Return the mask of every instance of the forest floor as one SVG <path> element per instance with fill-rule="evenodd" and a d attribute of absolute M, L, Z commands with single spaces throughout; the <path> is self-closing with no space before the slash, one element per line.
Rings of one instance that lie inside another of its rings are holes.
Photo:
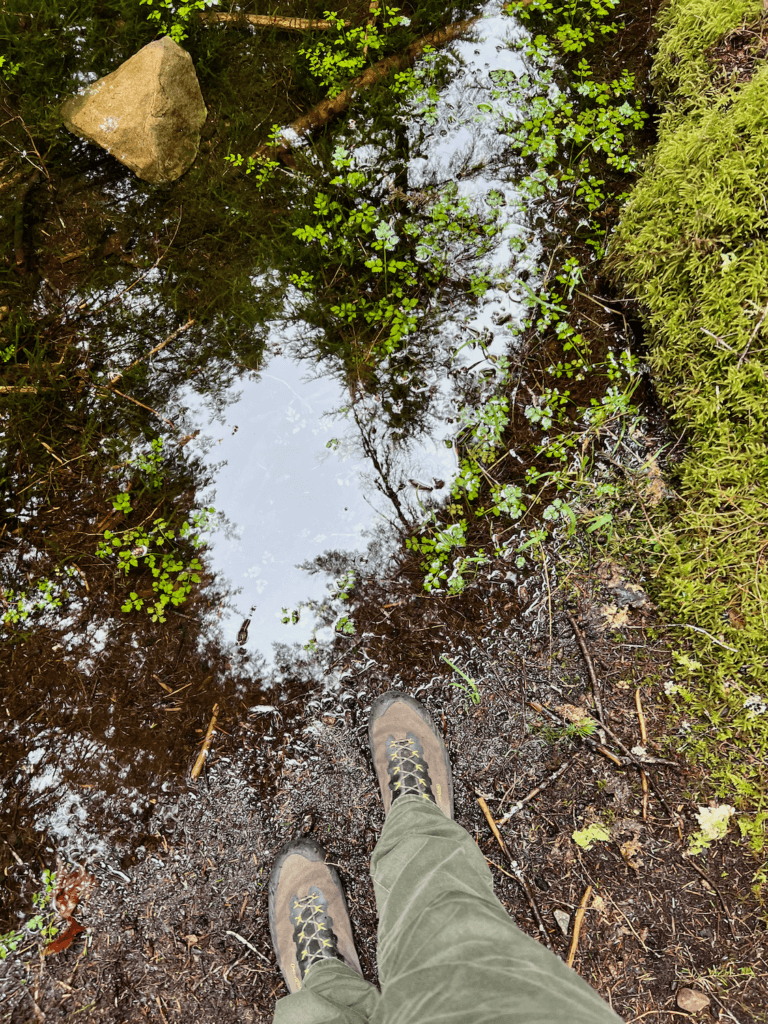
<path fill-rule="evenodd" d="M 611 564 L 599 563 L 571 575 L 568 586 L 534 611 L 543 629 L 475 644 L 469 664 L 481 698 L 476 706 L 459 690 L 435 692 L 416 664 L 405 670 L 398 656 L 397 633 L 433 626 L 431 612 L 405 610 L 378 652 L 375 670 L 353 670 L 342 687 L 310 703 L 283 741 L 282 768 L 269 801 L 260 799 L 252 762 L 211 761 L 200 780 L 172 805 L 159 806 L 145 825 L 144 849 L 99 883 L 75 914 L 87 929 L 66 951 L 34 961 L 22 987 L 6 975 L 4 994 L 13 1024 L 29 1020 L 169 1023 L 183 1020 L 267 1023 L 285 989 L 271 946 L 267 922 L 267 882 L 272 861 L 285 840 L 302 833 L 323 843 L 344 881 L 364 974 L 376 983 L 376 915 L 368 863 L 384 820 L 367 747 L 367 709 L 394 674 L 409 692 L 419 694 L 443 727 L 455 775 L 456 818 L 476 839 L 491 865 L 498 897 L 523 931 L 538 936 L 531 905 L 504 858 L 477 801 L 481 793 L 496 819 L 561 767 L 561 775 L 499 829 L 529 882 L 554 951 L 566 959 L 572 943 L 575 911 L 591 886 L 573 964 L 628 1023 L 646 1019 L 673 1024 L 690 988 L 703 995 L 704 1019 L 764 1022 L 768 997 L 765 934 L 758 904 L 749 894 L 755 863 L 735 844 L 722 840 L 697 859 L 686 856 L 705 780 L 675 756 L 667 701 L 643 681 L 672 676 L 669 652 L 655 628 L 655 611 L 642 589 Z M 584 742 L 555 723 L 594 715 L 589 674 L 568 614 L 577 622 L 594 669 L 610 729 L 629 748 L 645 747 L 650 786 L 645 806 L 641 773 L 626 764 L 613 736 L 604 736 L 609 757 L 593 748 L 599 733 Z M 573 833 L 599 822 L 610 838 L 585 848 L 574 842 Z M 249 719 L 241 723 L 242 748 L 248 747 Z"/>

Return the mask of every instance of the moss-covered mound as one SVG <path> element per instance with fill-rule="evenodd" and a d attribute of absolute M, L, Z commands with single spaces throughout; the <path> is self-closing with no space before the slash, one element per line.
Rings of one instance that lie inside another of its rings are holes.
<path fill-rule="evenodd" d="M 659 602 L 674 622 L 687 624 L 694 651 L 680 658 L 682 676 L 677 693 L 691 715 L 688 749 L 709 766 L 714 785 L 744 812 L 740 825 L 757 850 L 762 849 L 767 811 L 768 687 L 768 69 L 760 54 L 768 23 L 760 0 L 671 0 L 659 18 L 660 39 L 655 64 L 656 90 L 663 105 L 658 144 L 625 208 L 609 254 L 614 273 L 646 307 L 651 363 L 659 390 L 685 440 L 686 454 L 674 483 L 679 500 L 662 531 L 662 554 L 656 569 Z"/>

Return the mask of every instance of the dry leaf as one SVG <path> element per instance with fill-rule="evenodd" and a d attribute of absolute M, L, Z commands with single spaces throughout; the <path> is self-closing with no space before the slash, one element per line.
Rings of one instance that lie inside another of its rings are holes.
<path fill-rule="evenodd" d="M 710 1003 L 709 997 L 699 991 L 687 988 L 683 988 L 678 991 L 676 999 L 679 1008 L 690 1013 L 697 1013 L 709 1007 Z"/>
<path fill-rule="evenodd" d="M 629 615 L 626 608 L 618 608 L 612 601 L 607 604 L 599 607 L 599 609 L 603 617 L 607 620 L 607 624 L 618 627 L 628 624 L 629 620 Z"/>
<path fill-rule="evenodd" d="M 647 501 L 651 506 L 655 506 L 659 504 L 664 500 L 665 494 L 665 484 L 657 461 L 654 456 L 646 464 L 646 480 L 644 484 L 644 495 Z"/>
<path fill-rule="evenodd" d="M 78 902 L 86 900 L 95 885 L 95 880 L 94 876 L 85 871 L 84 867 L 80 866 L 69 872 L 60 867 L 56 873 L 56 883 L 52 903 L 53 908 L 63 920 L 71 919 Z"/>
<path fill-rule="evenodd" d="M 638 870 L 644 863 L 641 856 L 642 850 L 640 843 L 636 838 L 633 838 L 620 845 L 620 851 L 626 863 L 635 870 Z"/>
<path fill-rule="evenodd" d="M 579 723 L 589 716 L 588 712 L 585 708 L 568 704 L 564 704 L 555 706 L 555 710 L 564 718 L 571 723 Z"/>
<path fill-rule="evenodd" d="M 602 917 L 606 917 L 606 901 L 601 895 L 593 895 L 591 902 L 591 909 L 597 911 Z"/>
<path fill-rule="evenodd" d="M 70 917 L 68 926 L 63 933 L 46 945 L 44 949 L 44 955 L 49 955 L 56 954 L 65 950 L 69 947 L 77 935 L 85 931 L 84 927 Z"/>

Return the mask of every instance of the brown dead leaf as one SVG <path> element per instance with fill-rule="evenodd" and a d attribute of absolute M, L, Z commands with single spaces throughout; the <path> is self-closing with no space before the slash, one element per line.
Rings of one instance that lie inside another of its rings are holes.
<path fill-rule="evenodd" d="M 59 953 L 67 949 L 71 944 L 77 935 L 85 931 L 84 927 L 72 918 L 68 918 L 69 922 L 67 927 L 62 934 L 47 944 L 44 949 L 44 955 L 51 955 Z"/>
<path fill-rule="evenodd" d="M 601 917 L 607 917 L 607 912 L 606 901 L 601 895 L 593 895 L 591 902 L 590 909 L 598 912 Z"/>
<path fill-rule="evenodd" d="M 665 486 L 662 474 L 655 457 L 649 460 L 646 465 L 646 479 L 644 483 L 644 497 L 651 506 L 655 506 L 659 504 L 664 500 L 665 494 Z"/>
<path fill-rule="evenodd" d="M 55 889 L 52 901 L 53 908 L 62 919 L 67 920 L 71 918 L 78 903 L 87 899 L 96 883 L 94 876 L 88 873 L 82 865 L 70 871 L 66 871 L 62 866 L 57 868 Z"/>
<path fill-rule="evenodd" d="M 644 862 L 641 855 L 642 848 L 637 838 L 633 838 L 620 845 L 620 851 L 626 863 L 635 870 L 639 870 L 643 865 Z"/>
<path fill-rule="evenodd" d="M 727 610 L 728 617 L 730 625 L 738 629 L 744 628 L 745 624 L 745 620 L 740 612 L 736 609 L 730 606 Z"/>
<path fill-rule="evenodd" d="M 571 723 L 578 723 L 588 717 L 588 712 L 585 708 L 568 704 L 564 704 L 555 706 L 555 710 L 564 718 Z"/>

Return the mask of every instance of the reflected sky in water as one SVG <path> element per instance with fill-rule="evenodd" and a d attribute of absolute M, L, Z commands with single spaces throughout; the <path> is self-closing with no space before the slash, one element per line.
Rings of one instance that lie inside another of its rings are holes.
<path fill-rule="evenodd" d="M 237 382 L 238 399 L 227 404 L 224 421 L 215 420 L 203 431 L 216 442 L 206 456 L 209 464 L 227 463 L 215 473 L 213 505 L 229 520 L 237 536 L 215 533 L 209 549 L 209 564 L 233 585 L 235 613 L 221 613 L 225 637 L 234 641 L 243 619 L 251 617 L 248 646 L 270 658 L 273 642 L 307 642 L 312 634 L 313 616 L 305 612 L 297 626 L 281 623 L 283 608 L 294 609 L 303 601 L 325 597 L 330 579 L 297 568 L 329 549 L 364 552 L 370 529 L 395 515 L 391 502 L 374 487 L 371 464 L 362 452 L 354 423 L 333 412 L 350 403 L 349 394 L 331 376 L 318 377 L 310 362 L 298 364 L 285 355 L 274 355 L 258 378 Z M 524 73 L 522 57 L 508 48 L 507 41 L 521 32 L 491 3 L 470 40 L 457 42 L 452 48 L 458 58 L 451 81 L 442 89 L 431 126 L 416 118 L 409 132 L 413 154 L 407 175 L 412 189 L 458 180 L 460 194 L 471 198 L 481 210 L 492 190 L 503 196 L 498 237 L 484 264 L 495 274 L 536 268 L 540 239 L 527 236 L 525 253 L 513 257 L 509 240 L 524 233 L 515 203 L 518 194 L 505 161 L 509 141 L 498 133 L 500 101 L 494 99 L 490 72 L 501 69 Z M 476 307 L 460 302 L 433 339 L 457 365 L 470 366 L 478 373 L 490 365 L 478 349 L 463 348 L 472 337 L 483 336 L 489 352 L 499 355 L 507 350 L 511 333 L 501 325 L 518 326 L 524 313 L 519 294 L 510 280 L 490 289 Z M 430 434 L 419 439 L 397 461 L 393 482 L 445 480 L 445 488 L 433 493 L 436 498 L 447 494 L 456 469 L 456 455 L 443 441 L 455 431 L 445 420 L 457 410 L 452 381 L 441 379 Z M 414 519 L 419 517 L 419 490 L 408 484 L 401 498 Z M 360 166 L 377 162 L 374 150 L 366 145 L 356 152 Z M 493 114 L 479 112 L 480 104 L 493 106 Z M 333 438 L 340 442 L 338 447 L 326 447 Z"/>
<path fill-rule="evenodd" d="M 227 461 L 216 473 L 214 505 L 236 529 L 237 537 L 215 534 L 209 547 L 209 563 L 240 591 L 233 599 L 239 613 L 223 620 L 225 638 L 234 640 L 244 617 L 251 617 L 248 646 L 269 657 L 273 641 L 306 643 L 312 635 L 312 616 L 305 612 L 297 626 L 281 623 L 282 607 L 296 608 L 300 602 L 325 596 L 329 579 L 323 575 L 312 576 L 296 566 L 330 549 L 363 551 L 367 544 L 365 532 L 394 514 L 390 503 L 372 484 L 368 459 L 356 449 L 357 430 L 353 422 L 333 412 L 349 402 L 349 395 L 332 377 L 312 378 L 308 364 L 298 364 L 284 355 L 275 355 L 257 379 L 238 382 L 239 400 L 228 406 L 223 424 L 216 420 L 205 430 L 216 442 L 206 457 L 211 464 Z M 440 438 L 427 438 L 398 468 L 399 476 L 430 482 L 432 477 L 451 479 L 456 459 Z M 410 487 L 412 497 L 404 499 L 416 510 L 415 489 Z M 339 447 L 326 447 L 335 440 Z"/>

